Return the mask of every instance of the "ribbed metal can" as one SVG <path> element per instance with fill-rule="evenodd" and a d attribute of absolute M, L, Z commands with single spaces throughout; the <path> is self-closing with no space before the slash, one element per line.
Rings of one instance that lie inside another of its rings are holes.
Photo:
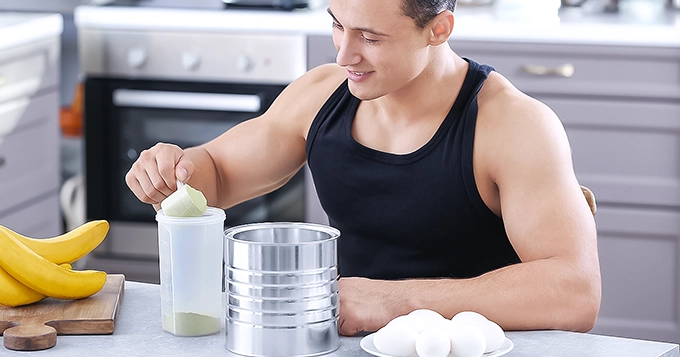
<path fill-rule="evenodd" d="M 263 357 L 292 356 L 297 357 L 323 355 L 339 348 L 338 317 L 339 302 L 338 298 L 337 243 L 340 233 L 337 229 L 328 226 L 308 223 L 272 222 L 241 225 L 225 230 L 225 285 L 227 296 L 225 323 L 226 349 L 237 355 Z"/>

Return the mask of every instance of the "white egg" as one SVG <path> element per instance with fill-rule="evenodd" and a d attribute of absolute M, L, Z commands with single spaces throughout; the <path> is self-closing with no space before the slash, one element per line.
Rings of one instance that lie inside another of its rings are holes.
<path fill-rule="evenodd" d="M 501 327 L 493 321 L 487 320 L 488 321 L 478 326 L 477 327 L 481 330 L 485 337 L 486 341 L 486 346 L 485 353 L 491 352 L 496 350 L 500 348 L 503 344 L 505 340 L 505 334 Z"/>
<path fill-rule="evenodd" d="M 451 351 L 451 341 L 447 333 L 440 329 L 436 328 L 425 328 L 418 336 L 415 342 L 415 348 L 416 352 L 419 357 L 447 357 Z"/>
<path fill-rule="evenodd" d="M 390 355 L 400 357 L 404 357 L 412 355 L 416 352 L 415 347 L 415 342 L 419 334 L 412 328 L 403 324 L 388 324 L 374 333 L 373 342 L 375 347 L 379 352 Z"/>
<path fill-rule="evenodd" d="M 463 326 L 453 331 L 453 333 L 449 335 L 451 343 L 451 352 L 456 357 L 479 357 L 483 355 L 486 349 L 486 342 L 484 334 L 477 328 L 469 325 L 467 326 Z"/>
<path fill-rule="evenodd" d="M 453 316 L 451 320 L 457 324 L 462 327 L 471 325 L 472 326 L 477 326 L 482 324 L 488 321 L 486 317 L 479 313 L 472 311 L 463 311 Z"/>
<path fill-rule="evenodd" d="M 451 332 L 456 329 L 459 328 L 459 325 L 452 321 L 444 318 L 439 320 L 435 320 L 433 324 L 430 327 L 439 329 L 450 335 Z"/>
<path fill-rule="evenodd" d="M 436 321 L 444 318 L 442 315 L 435 311 L 427 309 L 416 309 L 407 315 L 417 317 L 424 321 L 427 326 L 431 326 Z"/>
<path fill-rule="evenodd" d="M 412 328 L 418 333 L 419 333 L 427 327 L 424 321 L 416 316 L 406 315 L 401 315 L 391 320 L 388 324 L 403 324 Z"/>

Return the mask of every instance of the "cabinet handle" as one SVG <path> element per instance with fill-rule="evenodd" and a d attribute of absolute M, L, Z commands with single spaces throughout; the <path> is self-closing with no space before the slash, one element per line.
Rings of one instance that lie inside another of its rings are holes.
<path fill-rule="evenodd" d="M 5 165 L 6 161 L 6 159 L 5 158 L 0 156 L 0 168 L 1 168 Z"/>
<path fill-rule="evenodd" d="M 535 75 L 542 76 L 553 75 L 567 78 L 573 76 L 575 69 L 573 65 L 568 63 L 554 67 L 550 67 L 542 65 L 536 65 L 530 64 L 522 66 L 522 70 L 527 73 Z"/>
<path fill-rule="evenodd" d="M 0 84 L 1 86 L 4 82 L 4 77 L 3 79 L 2 75 L 0 75 Z"/>

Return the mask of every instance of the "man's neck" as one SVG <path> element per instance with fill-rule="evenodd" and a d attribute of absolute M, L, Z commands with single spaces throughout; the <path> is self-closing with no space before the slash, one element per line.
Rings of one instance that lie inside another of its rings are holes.
<path fill-rule="evenodd" d="M 392 120 L 401 122 L 406 121 L 420 120 L 431 117 L 438 118 L 445 116 L 455 100 L 464 81 L 468 66 L 467 62 L 449 50 L 447 56 L 440 56 L 435 60 L 416 78 L 403 88 L 367 103 L 373 113 L 388 120 Z"/>

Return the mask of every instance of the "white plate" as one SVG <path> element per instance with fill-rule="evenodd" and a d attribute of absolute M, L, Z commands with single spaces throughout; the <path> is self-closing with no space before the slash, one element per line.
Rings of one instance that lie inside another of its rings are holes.
<path fill-rule="evenodd" d="M 361 348 L 368 353 L 380 357 L 394 357 L 394 356 L 382 353 L 377 350 L 374 345 L 373 342 L 374 333 L 373 333 L 366 336 L 361 339 L 360 344 Z M 506 337 L 504 342 L 499 349 L 488 353 L 483 354 L 483 357 L 496 357 L 504 355 L 511 351 L 513 349 L 514 345 L 512 341 Z M 408 357 L 418 357 L 415 354 Z M 449 357 L 454 356 L 451 354 L 449 354 Z"/>

